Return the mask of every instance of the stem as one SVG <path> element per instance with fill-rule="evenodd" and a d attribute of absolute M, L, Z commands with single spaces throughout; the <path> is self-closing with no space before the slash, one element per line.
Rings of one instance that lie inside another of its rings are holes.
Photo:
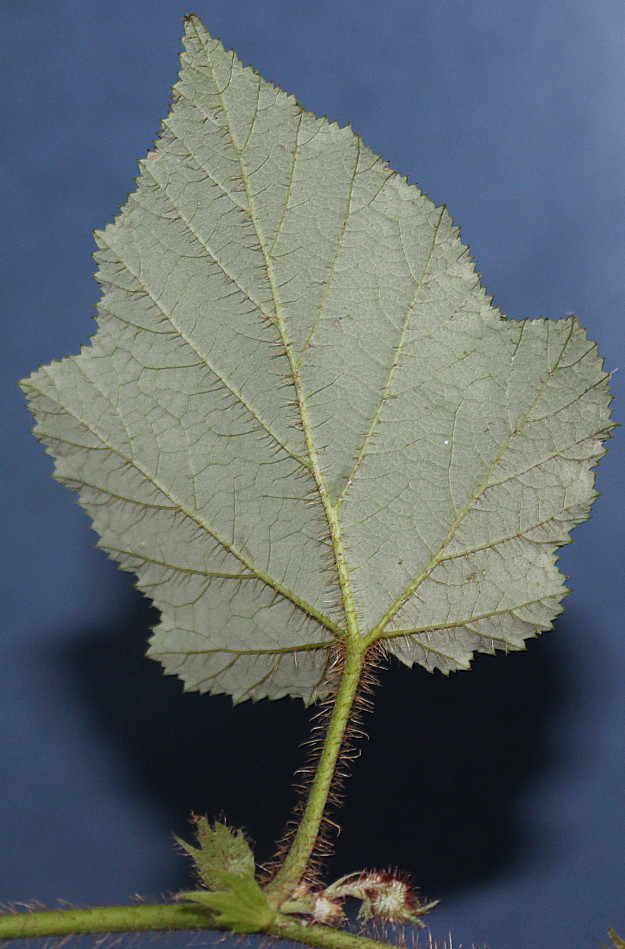
<path fill-rule="evenodd" d="M 355 637 L 347 640 L 345 647 L 344 665 L 331 716 L 307 802 L 296 832 L 286 856 L 277 874 L 264 890 L 271 904 L 277 907 L 290 895 L 305 875 L 318 837 L 338 759 L 364 668 L 367 646 L 364 640 Z"/>
<path fill-rule="evenodd" d="M 0 913 L 0 939 L 48 937 L 114 932 L 219 930 L 212 916 L 197 904 L 171 904 L 101 907 L 94 908 L 10 913 Z M 293 941 L 325 949 L 398 949 L 387 943 L 322 926 L 304 926 L 283 917 L 268 928 L 266 932 L 279 939 Z"/>
<path fill-rule="evenodd" d="M 311 945 L 320 949 L 398 949 L 398 946 L 366 937 L 320 925 L 303 926 L 298 923 L 287 923 L 277 922 L 268 928 L 267 933 L 281 939 Z M 431 949 L 437 949 L 433 945 Z"/>
<path fill-rule="evenodd" d="M 211 929 L 217 928 L 213 918 L 208 911 L 197 904 L 169 904 L 101 907 L 10 913 L 0 913 L 0 940 L 4 939 L 109 932 Z"/>

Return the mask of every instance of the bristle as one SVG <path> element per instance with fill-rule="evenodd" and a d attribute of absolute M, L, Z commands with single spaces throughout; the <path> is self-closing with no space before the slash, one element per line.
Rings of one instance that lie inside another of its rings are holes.
<path fill-rule="evenodd" d="M 313 887 L 318 886 L 325 862 L 334 852 L 334 840 L 341 832 L 340 825 L 328 816 L 327 810 L 334 811 L 342 807 L 344 796 L 344 784 L 350 772 L 349 763 L 359 757 L 360 750 L 354 747 L 355 742 L 367 737 L 361 726 L 361 715 L 373 709 L 372 692 L 378 682 L 376 672 L 386 656 L 386 650 L 377 643 L 368 650 L 366 663 L 352 709 L 351 718 L 344 735 L 336 766 L 331 789 L 306 877 L 306 883 Z M 274 858 L 266 868 L 267 880 L 271 879 L 278 870 L 287 852 L 299 825 L 309 790 L 315 775 L 329 721 L 334 708 L 335 699 L 344 666 L 344 643 L 338 642 L 328 669 L 331 688 L 319 704 L 311 719 L 312 727 L 310 737 L 302 744 L 307 753 L 305 763 L 296 771 L 296 781 L 294 787 L 300 797 L 292 817 L 288 822 Z"/>

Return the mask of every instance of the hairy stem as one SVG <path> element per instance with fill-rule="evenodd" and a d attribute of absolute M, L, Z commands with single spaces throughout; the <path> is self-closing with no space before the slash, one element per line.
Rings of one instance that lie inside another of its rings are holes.
<path fill-rule="evenodd" d="M 11 913 L 0 913 L 0 939 L 46 937 L 113 932 L 215 930 L 221 928 L 205 909 L 195 904 L 170 904 L 104 907 Z M 304 926 L 285 917 L 280 917 L 267 929 L 267 933 L 276 937 L 326 949 L 398 949 L 387 943 L 321 926 Z"/>
<path fill-rule="evenodd" d="M 361 680 L 366 660 L 367 645 L 362 639 L 351 638 L 346 641 L 343 667 L 340 681 L 316 770 L 303 813 L 285 859 L 276 875 L 266 888 L 266 894 L 270 902 L 277 908 L 290 895 L 306 874 L 319 834 L 339 756 Z"/>
<path fill-rule="evenodd" d="M 266 932 L 278 938 L 310 945 L 319 949 L 398 949 L 398 946 L 363 936 L 319 925 L 302 926 L 298 923 L 290 923 L 276 922 Z M 437 949 L 434 945 L 431 949 Z"/>
<path fill-rule="evenodd" d="M 108 932 L 128 932 L 160 930 L 216 929 L 212 916 L 198 904 L 171 904 L 99 907 L 12 913 L 0 913 L 0 940 L 5 939 Z"/>

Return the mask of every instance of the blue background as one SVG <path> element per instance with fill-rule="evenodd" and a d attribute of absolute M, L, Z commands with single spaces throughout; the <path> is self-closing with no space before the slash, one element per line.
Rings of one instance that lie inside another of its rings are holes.
<path fill-rule="evenodd" d="M 3 239 L 2 409 L 3 591 L 0 678 L 0 900 L 126 901 L 136 892 L 153 898 L 187 884 L 185 861 L 172 850 L 170 832 L 184 833 L 190 809 L 244 825 L 265 860 L 291 806 L 290 775 L 300 762 L 308 715 L 291 701 L 232 708 L 226 699 L 187 695 L 142 656 L 152 615 L 132 590 L 131 580 L 93 548 L 94 537 L 72 495 L 49 478 L 50 462 L 27 432 L 31 422 L 13 382 L 38 365 L 77 350 L 93 331 L 92 229 L 110 219 L 133 186 L 137 159 L 146 153 L 168 108 L 186 2 L 131 0 L 127 3 L 19 0 L 0 5 L 3 111 L 1 188 Z M 294 93 L 306 108 L 353 127 L 371 147 L 440 203 L 447 203 L 497 304 L 511 317 L 578 315 L 613 371 L 624 365 L 625 137 L 625 6 L 621 0 L 435 0 L 333 0 L 196 0 L 194 9 L 211 31 L 266 77 Z M 599 498 L 591 521 L 577 529 L 560 562 L 574 589 L 556 628 L 519 655 L 480 658 L 473 671 L 446 678 L 395 669 L 383 674 L 377 715 L 366 723 L 371 738 L 352 778 L 332 873 L 399 862 L 442 904 L 431 916 L 434 935 L 493 949 L 590 949 L 611 924 L 625 933 L 625 639 L 623 632 L 623 439 L 618 430 L 598 473 Z M 614 373 L 617 421 L 623 402 L 625 373 Z"/>

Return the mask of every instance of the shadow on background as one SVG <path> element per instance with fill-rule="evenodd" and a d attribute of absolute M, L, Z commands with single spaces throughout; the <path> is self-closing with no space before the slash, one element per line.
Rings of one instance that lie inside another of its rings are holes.
<path fill-rule="evenodd" d="M 544 859 L 547 845 L 535 839 L 516 810 L 517 798 L 540 773 L 559 767 L 545 736 L 554 713 L 571 702 L 570 683 L 557 646 L 548 636 L 531 644 L 527 652 L 477 657 L 471 671 L 447 677 L 393 664 L 380 673 L 381 686 L 375 693 L 375 715 L 366 715 L 363 723 L 370 741 L 361 742 L 362 758 L 354 763 L 347 789 L 347 808 L 336 816 L 343 827 L 329 871 L 333 877 L 367 867 L 399 866 L 409 871 L 427 895 L 445 895 L 510 870 L 524 862 Z M 247 829 L 260 863 L 268 860 L 297 799 L 291 787 L 293 771 L 305 760 L 300 745 L 308 736 L 311 711 L 291 699 L 233 706 L 229 697 L 184 693 L 179 679 L 162 674 L 160 665 L 143 657 L 150 627 L 158 621 L 158 613 L 133 589 L 126 623 L 90 632 L 55 654 L 54 664 L 76 704 L 81 705 L 99 741 L 105 740 L 117 753 L 139 793 L 164 810 L 173 833 L 190 839 L 189 813 L 225 816 L 230 824 Z M 181 858 L 179 877 L 170 881 L 172 891 L 189 884 L 188 867 Z"/>

